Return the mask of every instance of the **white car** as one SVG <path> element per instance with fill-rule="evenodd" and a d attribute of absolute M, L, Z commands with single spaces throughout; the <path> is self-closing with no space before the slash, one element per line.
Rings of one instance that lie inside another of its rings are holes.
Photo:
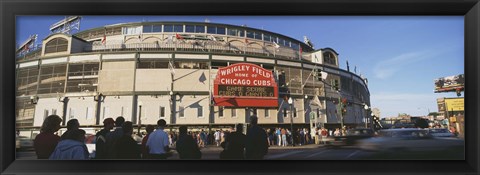
<path fill-rule="evenodd" d="M 24 149 L 29 149 L 33 148 L 33 140 L 27 137 L 23 136 L 17 136 L 16 139 L 16 148 L 17 150 Z"/>
<path fill-rule="evenodd" d="M 366 139 L 358 141 L 358 147 L 363 150 L 385 152 L 409 151 L 413 152 L 432 151 L 438 151 L 447 150 L 453 148 L 464 148 L 464 140 L 458 139 L 443 139 L 435 137 L 429 134 L 428 129 L 408 128 L 403 129 L 388 129 L 379 131 L 379 136 Z"/>
<path fill-rule="evenodd" d="M 431 128 L 433 129 L 429 129 L 429 132 L 432 136 L 437 137 L 452 137 L 456 136 L 452 133 L 446 128 Z"/>

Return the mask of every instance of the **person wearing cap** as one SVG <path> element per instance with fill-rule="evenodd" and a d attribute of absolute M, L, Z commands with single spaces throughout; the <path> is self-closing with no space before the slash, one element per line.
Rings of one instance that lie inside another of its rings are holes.
<path fill-rule="evenodd" d="M 263 158 L 268 152 L 268 138 L 265 130 L 257 125 L 258 121 L 258 117 L 254 115 L 250 117 L 250 122 L 251 126 L 248 129 L 246 137 L 245 151 L 245 155 L 246 159 L 263 159 Z"/>
<path fill-rule="evenodd" d="M 106 140 L 106 136 L 114 126 L 115 121 L 111 118 L 107 118 L 103 120 L 104 128 L 98 132 L 96 134 L 96 142 L 95 149 L 96 147 L 95 159 L 106 159 L 107 157 L 107 152 L 105 146 Z"/>

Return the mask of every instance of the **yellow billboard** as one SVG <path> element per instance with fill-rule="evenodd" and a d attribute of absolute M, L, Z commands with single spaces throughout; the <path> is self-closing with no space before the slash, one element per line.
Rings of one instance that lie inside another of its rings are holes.
<path fill-rule="evenodd" d="M 448 111 L 464 111 L 464 98 L 455 98 L 451 99 L 445 99 L 445 103 Z"/>

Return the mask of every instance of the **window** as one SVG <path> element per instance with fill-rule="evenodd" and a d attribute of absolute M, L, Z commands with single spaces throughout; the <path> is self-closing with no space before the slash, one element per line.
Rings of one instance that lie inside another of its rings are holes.
<path fill-rule="evenodd" d="M 197 110 L 197 115 L 199 118 L 203 117 L 203 107 L 198 107 Z"/>
<path fill-rule="evenodd" d="M 270 111 L 268 109 L 264 109 L 264 114 L 266 118 L 269 118 L 270 116 Z"/>
<path fill-rule="evenodd" d="M 195 33 L 205 33 L 205 26 L 195 26 Z"/>
<path fill-rule="evenodd" d="M 185 110 L 184 106 L 179 106 L 179 117 L 183 118 L 184 116 L 185 118 L 184 114 L 184 110 Z"/>
<path fill-rule="evenodd" d="M 64 91 L 66 70 L 66 64 L 58 64 L 56 65 L 46 65 L 41 67 L 40 74 L 40 84 L 38 88 L 38 93 L 40 94 L 57 93 L 63 93 Z"/>
<path fill-rule="evenodd" d="M 168 61 L 162 61 L 146 60 L 142 60 L 138 63 L 137 64 L 137 68 L 140 69 L 153 69 L 168 68 Z"/>
<path fill-rule="evenodd" d="M 103 107 L 103 112 L 102 119 L 105 119 L 106 115 L 108 117 L 110 112 L 109 111 L 109 107 Z"/>
<path fill-rule="evenodd" d="M 56 115 L 57 113 L 57 109 L 52 109 L 52 115 Z"/>
<path fill-rule="evenodd" d="M 208 62 L 189 62 L 184 61 L 180 62 L 175 62 L 175 66 L 176 68 L 185 69 L 208 69 Z"/>
<path fill-rule="evenodd" d="M 22 68 L 18 71 L 17 76 L 17 96 L 25 95 L 29 95 L 36 94 L 37 92 L 37 86 L 32 86 L 29 84 L 33 84 L 37 83 L 38 79 L 39 70 L 37 66 L 33 66 L 33 67 L 26 68 Z"/>
<path fill-rule="evenodd" d="M 287 109 L 285 108 L 283 108 L 283 117 L 287 117 Z"/>
<path fill-rule="evenodd" d="M 92 108 L 88 107 L 86 109 L 86 119 L 89 120 L 87 119 L 92 119 L 93 117 L 93 112 Z"/>
<path fill-rule="evenodd" d="M 72 119 L 74 119 L 75 118 L 74 113 L 74 109 L 72 108 L 70 108 L 69 116 L 69 120 Z"/>
<path fill-rule="evenodd" d="M 185 25 L 185 32 L 190 33 L 195 33 L 195 26 L 193 25 Z"/>
<path fill-rule="evenodd" d="M 183 32 L 183 25 L 175 25 L 173 26 L 174 28 L 173 27 L 174 32 Z"/>
<path fill-rule="evenodd" d="M 207 33 L 214 34 L 216 34 L 216 27 L 214 26 L 207 26 Z"/>
<path fill-rule="evenodd" d="M 231 114 L 232 118 L 236 118 L 237 117 L 236 110 L 237 109 L 231 109 Z"/>
<path fill-rule="evenodd" d="M 164 25 L 164 32 L 183 32 L 183 25 Z"/>
<path fill-rule="evenodd" d="M 134 26 L 132 27 L 124 27 L 123 30 L 123 34 L 126 35 L 133 35 L 140 34 L 141 32 L 142 26 Z"/>
<path fill-rule="evenodd" d="M 291 44 L 291 48 L 295 50 L 299 50 L 299 45 L 295 43 L 292 42 Z"/>
<path fill-rule="evenodd" d="M 245 37 L 244 36 L 244 30 L 238 29 L 234 29 L 228 28 L 227 30 L 227 34 L 233 36 Z"/>
<path fill-rule="evenodd" d="M 281 38 L 278 38 L 278 43 L 277 44 L 281 46 L 285 46 L 285 40 Z"/>
<path fill-rule="evenodd" d="M 217 34 L 225 35 L 226 32 L 224 27 L 217 27 Z"/>
<path fill-rule="evenodd" d="M 161 25 L 144 25 L 143 28 L 143 33 L 148 33 L 161 32 Z"/>
<path fill-rule="evenodd" d="M 197 25 L 185 25 L 185 32 L 192 33 L 205 33 L 205 26 Z"/>
<path fill-rule="evenodd" d="M 250 31 L 247 31 L 246 33 L 246 37 L 250 38 L 254 38 L 254 32 Z"/>
<path fill-rule="evenodd" d="M 173 32 L 174 30 L 173 29 L 173 25 L 164 25 L 164 32 Z"/>
<path fill-rule="evenodd" d="M 263 38 L 264 39 L 262 40 L 267 41 L 271 42 L 272 37 L 269 35 L 265 35 L 264 33 Z"/>
<path fill-rule="evenodd" d="M 69 67 L 68 71 L 67 92 L 84 92 L 88 90 L 88 91 L 92 92 L 96 91 L 98 82 L 99 63 L 87 63 L 83 64 L 70 64 Z"/>
<path fill-rule="evenodd" d="M 159 112 L 160 116 L 158 117 L 163 118 L 165 117 L 165 107 L 161 106 L 159 108 Z"/>
<path fill-rule="evenodd" d="M 44 119 L 45 119 L 49 116 L 49 112 L 46 108 L 44 111 Z"/>
<path fill-rule="evenodd" d="M 228 66 L 228 62 L 212 62 L 211 65 L 212 63 L 211 67 L 212 65 L 212 69 L 216 69 L 224 67 L 227 67 Z"/>
<path fill-rule="evenodd" d="M 224 117 L 224 107 L 223 106 L 219 106 L 219 117 Z"/>
<path fill-rule="evenodd" d="M 322 55 L 324 55 L 324 62 L 329 64 L 336 65 L 335 55 L 334 57 L 333 53 L 329 52 L 326 52 Z"/>
<path fill-rule="evenodd" d="M 67 51 L 68 47 L 68 41 L 66 39 L 62 38 L 56 38 L 46 43 L 45 48 L 45 53 L 53 53 Z"/>
<path fill-rule="evenodd" d="M 254 38 L 260 40 L 262 40 L 262 34 L 257 32 L 254 32 Z"/>

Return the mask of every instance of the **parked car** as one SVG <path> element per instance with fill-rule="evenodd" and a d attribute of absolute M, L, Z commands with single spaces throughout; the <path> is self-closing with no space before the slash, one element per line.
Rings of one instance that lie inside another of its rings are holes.
<path fill-rule="evenodd" d="M 357 129 L 352 129 L 348 130 L 345 136 L 334 136 L 332 140 L 328 142 L 327 141 L 327 145 L 333 147 L 333 148 L 337 148 L 343 146 L 349 146 L 356 145 L 358 140 L 369 138 L 374 136 L 375 134 L 375 132 L 371 129 L 364 128 L 361 128 Z"/>
<path fill-rule="evenodd" d="M 437 137 L 453 137 L 456 136 L 452 133 L 451 133 L 449 129 L 445 128 L 431 128 L 433 129 L 429 129 L 429 132 L 432 136 Z"/>
<path fill-rule="evenodd" d="M 27 137 L 23 136 L 17 136 L 16 139 L 16 149 L 19 150 L 32 149 L 33 147 L 33 140 Z"/>
<path fill-rule="evenodd" d="M 412 128 L 406 128 L 402 129 L 392 129 L 380 130 L 378 136 L 358 141 L 358 147 L 364 150 L 388 153 L 387 155 L 394 155 L 401 156 L 405 153 L 410 153 L 408 158 L 410 158 L 417 155 L 427 159 L 442 157 L 442 155 L 450 155 L 453 157 L 461 159 L 464 155 L 464 140 L 453 138 L 444 138 L 434 137 L 430 134 L 428 129 Z"/>

